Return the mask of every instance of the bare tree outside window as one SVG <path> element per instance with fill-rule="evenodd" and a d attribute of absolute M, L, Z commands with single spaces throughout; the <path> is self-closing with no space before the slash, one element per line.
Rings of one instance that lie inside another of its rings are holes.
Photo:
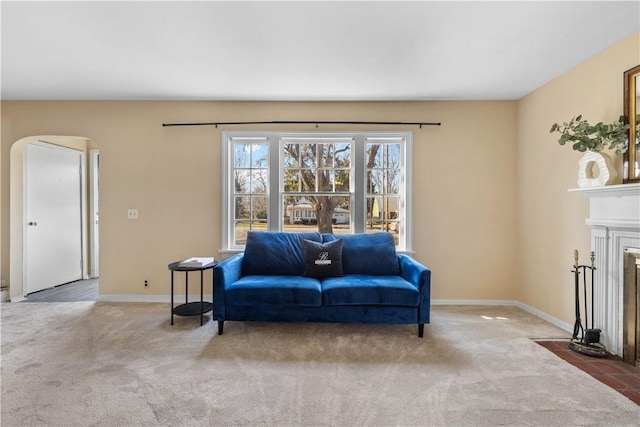
<path fill-rule="evenodd" d="M 245 243 L 248 231 L 280 231 L 289 232 L 312 231 L 337 234 L 388 232 L 393 234 L 399 251 L 410 249 L 411 201 L 407 196 L 411 188 L 411 156 L 412 136 L 410 132 L 224 132 L 223 134 L 223 147 L 225 162 L 223 166 L 223 222 L 224 226 L 223 247 L 231 251 L 241 250 Z"/>
<path fill-rule="evenodd" d="M 234 144 L 234 155 L 233 159 L 234 171 L 234 218 L 235 240 L 236 244 L 245 240 L 247 231 L 258 228 L 266 230 L 268 219 L 268 145 L 263 143 L 251 143 L 243 142 Z"/>
<path fill-rule="evenodd" d="M 401 163 L 400 158 L 401 148 L 399 143 L 376 143 L 367 145 L 367 227 L 373 231 L 398 232 L 399 217 L 400 209 Z"/>
<path fill-rule="evenodd" d="M 349 195 L 350 188 L 351 160 L 350 162 L 351 143 L 336 143 L 330 142 L 306 143 L 283 143 L 285 172 L 284 191 L 290 194 L 299 196 L 297 202 L 303 201 L 309 203 L 315 214 L 315 224 L 320 233 L 333 233 L 335 208 L 350 209 L 349 197 L 335 197 L 339 195 Z M 286 197 L 285 201 L 292 201 L 296 198 Z"/>

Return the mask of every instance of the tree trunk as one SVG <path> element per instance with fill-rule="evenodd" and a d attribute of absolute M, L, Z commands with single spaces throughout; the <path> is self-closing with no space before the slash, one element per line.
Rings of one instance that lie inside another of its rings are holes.
<path fill-rule="evenodd" d="M 334 209 L 330 197 L 326 196 L 317 196 L 316 201 L 315 207 L 318 229 L 319 233 L 333 233 L 332 222 L 333 215 Z"/>

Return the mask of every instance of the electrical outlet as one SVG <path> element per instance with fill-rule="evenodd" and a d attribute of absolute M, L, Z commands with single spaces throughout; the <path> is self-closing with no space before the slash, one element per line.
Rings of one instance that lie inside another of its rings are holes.
<path fill-rule="evenodd" d="M 128 209 L 127 216 L 128 219 L 138 219 L 138 209 Z"/>
<path fill-rule="evenodd" d="M 149 287 L 149 280 L 144 280 L 144 287 L 147 288 Z"/>

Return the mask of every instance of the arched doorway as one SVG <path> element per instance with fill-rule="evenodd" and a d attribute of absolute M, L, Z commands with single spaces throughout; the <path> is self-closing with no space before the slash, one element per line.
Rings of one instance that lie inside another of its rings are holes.
<path fill-rule="evenodd" d="M 82 278 L 87 278 L 97 275 L 98 243 L 98 224 L 97 220 L 98 212 L 98 156 L 99 150 L 97 144 L 88 138 L 73 136 L 45 135 L 40 135 L 23 138 L 15 142 L 11 148 L 10 169 L 10 295 L 11 301 L 18 301 L 24 298 L 28 290 L 25 285 L 28 257 L 25 257 L 25 246 L 27 242 L 27 228 L 25 186 L 25 151 L 30 145 L 38 142 L 74 150 L 82 153 L 82 166 L 84 171 L 81 178 L 81 248 L 82 258 L 81 274 Z"/>

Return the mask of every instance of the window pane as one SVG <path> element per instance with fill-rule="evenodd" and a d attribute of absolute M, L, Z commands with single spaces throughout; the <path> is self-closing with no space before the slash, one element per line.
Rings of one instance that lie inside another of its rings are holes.
<path fill-rule="evenodd" d="M 325 191 L 327 192 L 334 191 L 334 173 L 332 170 L 322 169 L 318 169 L 317 172 L 318 191 Z"/>
<path fill-rule="evenodd" d="M 384 152 L 385 154 L 383 160 L 383 164 L 385 168 L 395 168 L 399 167 L 400 157 L 400 144 L 385 144 L 385 148 Z"/>
<path fill-rule="evenodd" d="M 249 168 L 251 163 L 250 162 L 250 144 L 243 144 L 239 143 L 234 145 L 234 161 L 233 163 L 235 168 Z"/>
<path fill-rule="evenodd" d="M 239 196 L 234 198 L 235 211 L 234 216 L 236 220 L 245 219 L 253 219 L 266 220 L 268 217 L 268 197 L 264 196 Z"/>
<path fill-rule="evenodd" d="M 367 197 L 367 219 L 382 219 L 382 207 L 381 209 L 382 201 L 382 197 Z"/>
<path fill-rule="evenodd" d="M 306 169 L 301 170 L 302 186 L 301 191 L 315 192 L 316 188 L 316 183 L 314 171 Z"/>
<path fill-rule="evenodd" d="M 350 192 L 350 175 L 351 171 L 348 169 L 336 169 L 334 173 L 335 173 L 334 184 L 335 182 L 335 191 L 340 192 Z"/>
<path fill-rule="evenodd" d="M 391 144 L 367 144 L 367 168 L 396 168 L 400 167 L 400 157 L 401 149 L 400 144 L 395 143 Z"/>
<path fill-rule="evenodd" d="M 388 194 L 400 194 L 400 171 L 392 169 L 386 171 L 386 175 L 385 178 L 386 182 L 386 186 L 385 193 Z"/>
<path fill-rule="evenodd" d="M 266 138 L 260 138 L 260 142 L 234 142 L 233 147 L 233 195 L 232 199 L 233 203 L 234 233 L 232 240 L 237 243 L 243 244 L 246 235 L 246 231 L 258 227 L 266 230 L 268 215 L 269 171 L 268 166 L 269 144 L 265 142 Z"/>
<path fill-rule="evenodd" d="M 298 157 L 299 155 L 299 144 L 287 144 L 283 146 L 283 164 L 285 168 L 294 167 L 299 167 Z"/>
<path fill-rule="evenodd" d="M 382 152 L 380 144 L 367 144 L 366 156 L 366 160 L 367 168 L 375 168 L 375 167 L 379 168 L 383 167 L 382 158 Z"/>
<path fill-rule="evenodd" d="M 249 230 L 249 222 L 240 222 L 236 221 L 234 225 L 234 244 L 238 245 L 242 245 L 246 244 L 247 233 Z"/>
<path fill-rule="evenodd" d="M 351 166 L 350 157 L 351 149 L 351 145 L 346 143 L 335 144 L 335 150 L 334 167 L 346 168 Z"/>
<path fill-rule="evenodd" d="M 251 210 L 250 208 L 251 204 L 250 203 L 250 197 L 244 196 L 239 197 L 234 197 L 234 219 L 249 219 Z"/>
<path fill-rule="evenodd" d="M 375 219 L 394 220 L 400 218 L 400 198 L 395 196 L 389 197 L 381 196 L 367 197 L 367 219 Z"/>
<path fill-rule="evenodd" d="M 254 219 L 266 220 L 268 217 L 267 213 L 268 205 L 268 201 L 267 197 L 256 196 L 251 198 L 251 218 Z"/>
<path fill-rule="evenodd" d="M 268 178 L 268 174 L 267 170 L 252 170 L 251 174 L 250 191 L 252 193 L 266 193 L 267 191 Z"/>
<path fill-rule="evenodd" d="M 384 194 L 384 187 L 383 187 L 385 179 L 384 178 L 384 170 L 372 170 L 367 173 L 368 178 L 367 181 L 367 190 L 368 194 Z"/>
<path fill-rule="evenodd" d="M 385 218 L 388 219 L 398 219 L 400 215 L 400 198 L 395 196 L 391 197 L 385 197 L 385 203 L 384 210 L 386 215 Z"/>
<path fill-rule="evenodd" d="M 333 166 L 333 156 L 334 152 L 333 148 L 333 144 L 317 144 L 317 167 L 329 167 L 329 168 Z"/>
<path fill-rule="evenodd" d="M 293 169 L 289 169 L 284 171 L 284 192 L 300 192 L 300 179 L 299 170 Z"/>
<path fill-rule="evenodd" d="M 308 168 L 316 168 L 316 144 L 300 144 L 301 154 L 301 158 L 302 166 Z"/>
<path fill-rule="evenodd" d="M 236 170 L 234 174 L 234 189 L 235 193 L 248 193 L 250 190 L 250 174 L 249 170 Z"/>
<path fill-rule="evenodd" d="M 367 221 L 367 225 L 366 230 L 367 233 L 371 233 L 382 232 L 383 230 L 383 225 L 382 221 Z"/>
<path fill-rule="evenodd" d="M 332 210 L 331 221 L 335 233 L 339 230 L 344 233 L 350 232 L 351 226 L 351 222 L 350 196 L 326 196 L 316 197 L 294 196 L 285 196 L 283 199 L 284 208 L 283 229 L 286 231 L 318 231 L 318 222 L 317 215 L 319 204 L 323 207 L 318 210 L 328 209 L 327 213 Z"/>
<path fill-rule="evenodd" d="M 254 168 L 263 168 L 267 167 L 268 157 L 268 146 L 265 144 L 253 144 L 252 147 L 251 166 Z"/>

